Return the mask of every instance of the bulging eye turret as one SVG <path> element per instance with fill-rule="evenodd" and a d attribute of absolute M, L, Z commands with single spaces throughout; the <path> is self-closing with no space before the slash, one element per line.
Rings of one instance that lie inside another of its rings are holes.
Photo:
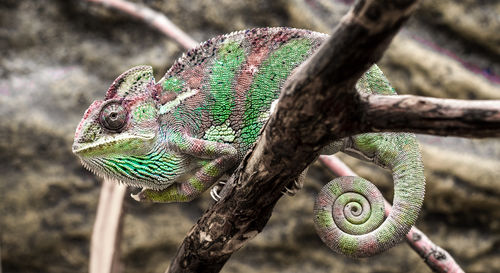
<path fill-rule="evenodd" d="M 113 101 L 104 106 L 101 111 L 99 119 L 101 126 L 110 131 L 116 132 L 120 132 L 124 127 L 127 121 L 128 112 L 119 102 Z"/>

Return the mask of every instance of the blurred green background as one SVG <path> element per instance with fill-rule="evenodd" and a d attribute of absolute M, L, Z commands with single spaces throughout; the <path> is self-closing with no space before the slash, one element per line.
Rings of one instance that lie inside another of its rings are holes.
<path fill-rule="evenodd" d="M 136 64 L 153 65 L 158 80 L 184 49 L 147 25 L 120 12 L 98 5 L 76 0 L 0 0 L 0 219 L 2 272 L 87 272 L 89 245 L 101 181 L 83 168 L 71 151 L 73 133 L 84 111 L 93 100 L 102 98 L 107 88 L 117 75 Z M 419 9 L 393 42 L 379 64 L 399 93 L 463 99 L 500 99 L 500 2 L 496 0 L 422 0 Z M 496 139 L 476 140 L 420 136 L 428 184 L 424 207 L 417 225 L 436 243 L 449 251 L 466 272 L 500 272 L 500 141 Z M 376 257 L 358 260 L 341 257 L 328 249 L 315 234 L 312 221 L 313 198 L 322 185 L 332 179 L 332 175 L 317 162 L 311 169 L 304 189 L 295 196 L 282 198 L 265 230 L 230 259 L 221 272 L 431 272 L 422 260 L 404 243 Z M 353 1 L 315 0 L 247 0 L 191 0 L 142 0 L 138 1 L 167 15 L 172 21 L 200 42 L 216 35 L 253 27 L 274 26 L 291 26 L 329 33 Z M 126 272 L 164 272 L 186 233 L 212 201 L 206 196 L 189 204 L 141 204 L 126 196 L 122 256 Z M 358 173 L 372 181 L 391 199 L 392 181 L 387 172 L 345 156 L 340 156 Z"/>

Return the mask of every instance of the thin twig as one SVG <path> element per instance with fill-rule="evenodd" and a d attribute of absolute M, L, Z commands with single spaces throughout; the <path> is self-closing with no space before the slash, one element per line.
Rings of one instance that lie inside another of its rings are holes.
<path fill-rule="evenodd" d="M 413 226 L 410 231 L 406 236 L 406 241 L 411 247 L 414 250 L 422 257 L 424 261 L 433 271 L 443 273 L 464 273 L 463 269 L 459 266 L 450 254 L 430 240 L 424 233 L 414 226 Z M 321 155 L 318 159 L 337 176 L 356 176 L 358 175 L 336 156 L 329 156 Z M 385 215 L 388 216 L 392 208 L 391 204 L 385 199 Z"/>
<path fill-rule="evenodd" d="M 166 16 L 159 12 L 153 10 L 143 5 L 137 4 L 122 0 L 86 0 L 90 2 L 100 3 L 105 5 L 110 6 L 118 10 L 122 11 L 147 23 L 163 33 L 177 42 L 187 49 L 193 48 L 199 44 L 188 35 L 169 20 Z"/>
<path fill-rule="evenodd" d="M 91 244 L 89 273 L 117 273 L 122 272 L 122 265 L 119 261 L 120 253 L 120 246 L 122 230 L 122 209 L 123 199 L 127 189 L 125 185 L 119 184 L 114 181 L 110 181 L 104 180 L 100 195 L 95 223 L 93 229 Z"/>

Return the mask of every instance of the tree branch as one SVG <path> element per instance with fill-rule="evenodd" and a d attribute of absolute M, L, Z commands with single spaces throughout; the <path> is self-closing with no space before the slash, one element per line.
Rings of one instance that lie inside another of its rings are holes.
<path fill-rule="evenodd" d="M 123 265 L 119 262 L 123 215 L 122 206 L 127 187 L 106 179 L 103 183 L 101 190 L 98 206 L 96 218 L 93 229 L 91 243 L 89 269 L 89 273 L 117 273 L 123 271 Z"/>
<path fill-rule="evenodd" d="M 491 100 L 489 101 L 481 101 L 429 98 L 409 95 L 401 96 L 392 96 L 368 95 L 363 97 L 362 102 L 365 108 L 362 125 L 364 126 L 363 131 L 369 132 L 378 131 L 402 131 L 447 136 L 452 135 L 466 137 L 496 137 L 500 136 L 500 101 Z"/>
<path fill-rule="evenodd" d="M 122 0 L 88 0 L 86 1 L 100 3 L 107 6 L 110 6 L 148 23 L 154 28 L 162 32 L 162 33 L 176 41 L 184 47 L 188 49 L 193 48 L 199 44 L 188 35 L 169 20 L 166 16 L 159 12 L 153 10 L 145 6 Z"/>
<path fill-rule="evenodd" d="M 309 60 L 297 72 L 283 90 L 276 110 L 271 116 L 261 136 L 252 151 L 247 155 L 221 192 L 222 198 L 207 211 L 189 233 L 178 250 L 168 272 L 218 272 L 233 253 L 262 230 L 270 217 L 275 204 L 282 196 L 281 192 L 287 183 L 296 178 L 316 157 L 319 150 L 331 140 L 358 132 L 360 117 L 359 110 L 351 106 L 360 104 L 360 98 L 353 87 L 359 78 L 373 63 L 379 59 L 389 42 L 415 7 L 417 1 L 380 1 L 368 0 L 358 2 L 343 19 L 332 35 Z"/>

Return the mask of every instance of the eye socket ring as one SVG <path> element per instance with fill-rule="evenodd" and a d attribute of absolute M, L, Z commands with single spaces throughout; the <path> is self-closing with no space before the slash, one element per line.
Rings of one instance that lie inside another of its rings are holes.
<path fill-rule="evenodd" d="M 128 112 L 121 104 L 119 101 L 111 101 L 102 107 L 99 117 L 99 121 L 102 127 L 110 131 L 115 132 L 119 132 L 123 129 L 127 122 Z"/>

